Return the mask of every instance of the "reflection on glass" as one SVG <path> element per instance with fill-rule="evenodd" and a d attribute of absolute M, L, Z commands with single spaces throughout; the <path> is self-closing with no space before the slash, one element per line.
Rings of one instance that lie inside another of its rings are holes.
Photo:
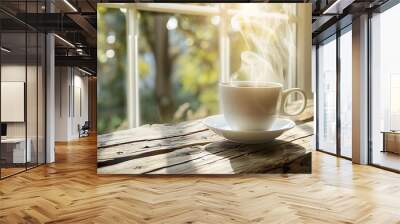
<path fill-rule="evenodd" d="M 320 150 L 326 151 L 332 153 L 336 153 L 336 41 L 335 39 L 324 44 L 319 46 L 318 51 L 318 69 L 319 67 L 318 76 L 318 116 L 319 120 L 318 125 L 318 146 Z"/>
<path fill-rule="evenodd" d="M 341 155 L 351 158 L 352 156 L 352 34 L 351 30 L 343 34 L 340 38 L 340 70 L 341 68 L 340 77 L 340 104 L 341 138 Z"/>
<path fill-rule="evenodd" d="M 218 30 L 216 26 L 210 25 L 211 18 L 204 16 L 175 15 L 163 13 L 156 13 L 140 12 L 139 58 L 140 94 L 140 120 L 141 124 L 181 121 L 201 118 L 218 112 L 217 93 L 217 86 L 219 70 L 218 55 Z"/>
<path fill-rule="evenodd" d="M 398 41 L 400 38 L 400 33 L 393 27 L 397 27 L 400 20 L 400 5 L 397 5 L 384 12 L 376 15 L 372 19 L 372 53 L 372 72 L 371 89 L 372 129 L 372 163 L 400 171 L 400 147 L 399 134 L 395 134 L 391 136 L 393 141 L 385 142 L 394 147 L 385 147 L 382 132 L 389 132 L 394 131 L 396 132 L 400 130 L 400 110 L 399 106 L 400 84 L 400 66 L 399 59 L 400 46 Z M 397 138 L 392 137 L 397 136 Z"/>

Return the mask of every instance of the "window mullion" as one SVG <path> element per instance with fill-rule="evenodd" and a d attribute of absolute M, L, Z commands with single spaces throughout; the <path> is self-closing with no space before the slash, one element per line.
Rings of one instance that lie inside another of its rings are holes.
<path fill-rule="evenodd" d="M 127 15 L 127 73 L 126 78 L 127 104 L 127 116 L 129 128 L 133 128 L 139 126 L 139 104 L 138 71 L 138 21 L 137 10 L 133 8 L 128 8 Z"/>
<path fill-rule="evenodd" d="M 230 57 L 229 59 L 230 51 L 229 45 L 228 24 L 228 20 L 226 8 L 225 9 L 223 5 L 221 5 L 219 9 L 220 9 L 220 13 L 219 34 L 219 44 L 220 66 L 220 82 L 224 83 L 225 82 L 229 81 L 229 69 Z"/>

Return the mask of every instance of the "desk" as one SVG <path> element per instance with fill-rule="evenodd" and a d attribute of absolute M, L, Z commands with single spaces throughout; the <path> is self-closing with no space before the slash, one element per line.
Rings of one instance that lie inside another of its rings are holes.
<path fill-rule="evenodd" d="M 383 131 L 381 132 L 383 135 L 383 152 L 390 152 L 400 154 L 400 132 L 398 131 Z"/>
<path fill-rule="evenodd" d="M 26 153 L 25 152 L 25 138 L 12 138 L 6 137 L 8 138 L 2 138 L 1 141 L 1 156 L 5 161 L 5 163 L 21 163 L 30 162 L 31 160 L 31 147 L 32 143 L 30 138 L 27 138 L 27 142 Z M 27 162 L 26 160 L 27 157 Z"/>

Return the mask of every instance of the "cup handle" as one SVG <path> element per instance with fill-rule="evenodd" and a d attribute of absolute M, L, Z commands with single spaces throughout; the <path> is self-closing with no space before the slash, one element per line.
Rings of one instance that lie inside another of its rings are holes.
<path fill-rule="evenodd" d="M 306 107 L 306 97 L 305 93 L 302 89 L 298 88 L 291 88 L 293 89 L 288 89 L 283 91 L 282 94 L 281 108 L 281 112 L 283 115 L 290 116 L 294 116 L 298 115 L 304 111 Z M 287 112 L 287 100 L 289 95 L 296 92 L 300 94 L 302 97 L 302 102 L 303 100 L 301 107 L 296 111 L 292 113 Z"/>

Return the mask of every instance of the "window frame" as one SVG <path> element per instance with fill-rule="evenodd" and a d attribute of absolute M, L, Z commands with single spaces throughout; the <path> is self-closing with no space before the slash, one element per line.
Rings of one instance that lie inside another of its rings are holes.
<path fill-rule="evenodd" d="M 325 153 L 342 158 L 349 160 L 352 160 L 352 158 L 342 155 L 341 150 L 341 121 L 340 114 L 341 110 L 340 107 L 341 101 L 340 97 L 341 71 L 340 62 L 341 58 L 340 45 L 340 40 L 342 35 L 348 32 L 352 32 L 352 23 L 350 23 L 345 26 L 341 28 L 331 35 L 323 39 L 318 41 L 316 45 L 316 57 L 315 55 L 316 61 L 316 97 L 316 110 L 315 108 L 316 114 L 316 135 L 315 139 L 316 143 L 316 150 Z M 336 41 L 336 102 L 336 152 L 334 153 L 324 150 L 319 147 L 319 127 L 318 129 L 319 120 L 318 116 L 319 112 L 318 106 L 320 99 L 318 95 L 319 85 L 319 67 L 320 57 L 318 51 L 318 49 L 323 42 L 325 44 L 331 41 Z"/>

